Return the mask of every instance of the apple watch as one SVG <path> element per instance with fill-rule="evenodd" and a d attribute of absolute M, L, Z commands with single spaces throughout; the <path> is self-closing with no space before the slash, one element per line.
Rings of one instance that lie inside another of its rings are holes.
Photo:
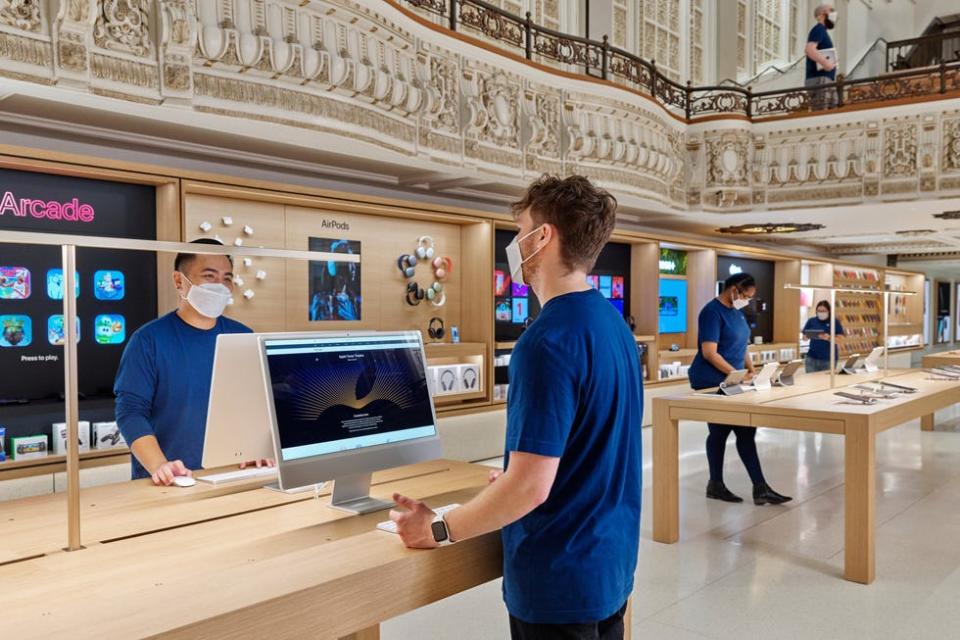
<path fill-rule="evenodd" d="M 447 546 L 453 544 L 454 542 L 450 537 L 449 531 L 443 515 L 437 515 L 431 525 L 431 529 L 434 541 L 440 546 Z"/>

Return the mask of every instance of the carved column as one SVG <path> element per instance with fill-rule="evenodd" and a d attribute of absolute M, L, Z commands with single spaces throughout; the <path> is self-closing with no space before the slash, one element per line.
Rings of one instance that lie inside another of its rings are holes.
<path fill-rule="evenodd" d="M 192 59 L 197 40 L 197 20 L 189 3 L 185 0 L 160 0 L 161 20 L 160 48 L 161 82 L 161 95 L 166 99 L 172 98 L 186 101 L 190 100 L 192 93 Z"/>
<path fill-rule="evenodd" d="M 60 82 L 82 85 L 88 84 L 90 76 L 90 59 L 93 46 L 93 28 L 98 11 L 97 0 L 65 0 L 61 3 L 54 30 L 55 55 L 58 78 Z"/>

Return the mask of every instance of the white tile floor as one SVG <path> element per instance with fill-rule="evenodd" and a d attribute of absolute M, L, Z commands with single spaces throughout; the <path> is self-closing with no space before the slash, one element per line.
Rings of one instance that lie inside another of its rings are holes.
<path fill-rule="evenodd" d="M 922 434 L 916 421 L 881 434 L 878 439 L 877 538 L 877 580 L 868 587 L 841 580 L 843 533 L 843 449 L 840 437 L 761 428 L 758 440 L 765 472 L 772 487 L 796 498 L 785 507 L 760 507 L 705 501 L 703 493 L 707 477 L 703 443 L 707 430 L 702 423 L 681 423 L 681 542 L 671 546 L 651 541 L 652 506 L 650 429 L 644 429 L 644 513 L 634 600 L 634 638 L 677 639 L 885 639 L 960 638 L 960 411 L 938 413 L 938 432 Z M 384 640 L 430 639 L 485 640 L 509 637 L 499 582 L 491 583 L 383 624 Z M 751 488 L 730 436 L 726 461 L 726 480 L 731 489 L 747 499 Z"/>

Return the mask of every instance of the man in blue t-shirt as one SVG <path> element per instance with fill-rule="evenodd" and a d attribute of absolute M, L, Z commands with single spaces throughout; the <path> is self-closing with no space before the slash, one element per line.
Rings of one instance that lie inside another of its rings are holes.
<path fill-rule="evenodd" d="M 201 468 L 208 402 L 217 336 L 224 333 L 247 333 L 252 330 L 240 323 L 221 316 L 233 292 L 232 260 L 229 256 L 180 253 L 176 256 L 172 278 L 180 299 L 176 310 L 143 326 L 133 334 L 124 351 L 115 381 L 116 421 L 133 454 L 132 479 L 151 477 L 156 485 L 171 485 L 176 476 L 191 476 L 191 470 Z M 193 241 L 199 244 L 223 244 L 211 238 Z M 257 466 L 273 463 L 269 461 L 257 461 Z"/>
<path fill-rule="evenodd" d="M 805 49 L 806 61 L 805 86 L 813 87 L 834 83 L 836 78 L 836 51 L 828 31 L 833 29 L 837 20 L 837 13 L 831 4 L 820 4 L 815 10 L 816 25 L 810 31 Z M 836 106 L 837 102 L 836 88 L 815 89 L 810 93 L 811 109 L 820 110 Z"/>
<path fill-rule="evenodd" d="M 616 200 L 581 176 L 561 178 L 545 176 L 529 187 L 524 198 L 512 206 L 520 231 L 507 250 L 511 274 L 517 284 L 529 284 L 542 305 L 542 311 L 515 346 L 509 372 L 505 473 L 491 472 L 491 485 L 472 501 L 439 519 L 421 502 L 399 495 L 394 498 L 405 510 L 390 513 L 406 546 L 428 548 L 502 529 L 504 564 L 503 588 L 513 640 L 554 637 L 606 639 L 623 638 L 623 619 L 633 584 L 639 543 L 642 473 L 641 435 L 642 383 L 636 340 L 619 312 L 585 281 L 614 227 Z"/>

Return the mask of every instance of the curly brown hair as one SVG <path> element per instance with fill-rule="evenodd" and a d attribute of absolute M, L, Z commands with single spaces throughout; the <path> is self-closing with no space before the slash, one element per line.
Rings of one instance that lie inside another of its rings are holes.
<path fill-rule="evenodd" d="M 510 205 L 515 218 L 528 208 L 531 217 L 537 225 L 550 224 L 556 228 L 560 240 L 561 260 L 569 271 L 581 270 L 588 272 L 592 270 L 601 251 L 608 240 L 615 226 L 617 201 L 609 192 L 595 186 L 585 176 L 573 175 L 566 178 L 545 174 L 528 187 L 523 197 Z"/>

